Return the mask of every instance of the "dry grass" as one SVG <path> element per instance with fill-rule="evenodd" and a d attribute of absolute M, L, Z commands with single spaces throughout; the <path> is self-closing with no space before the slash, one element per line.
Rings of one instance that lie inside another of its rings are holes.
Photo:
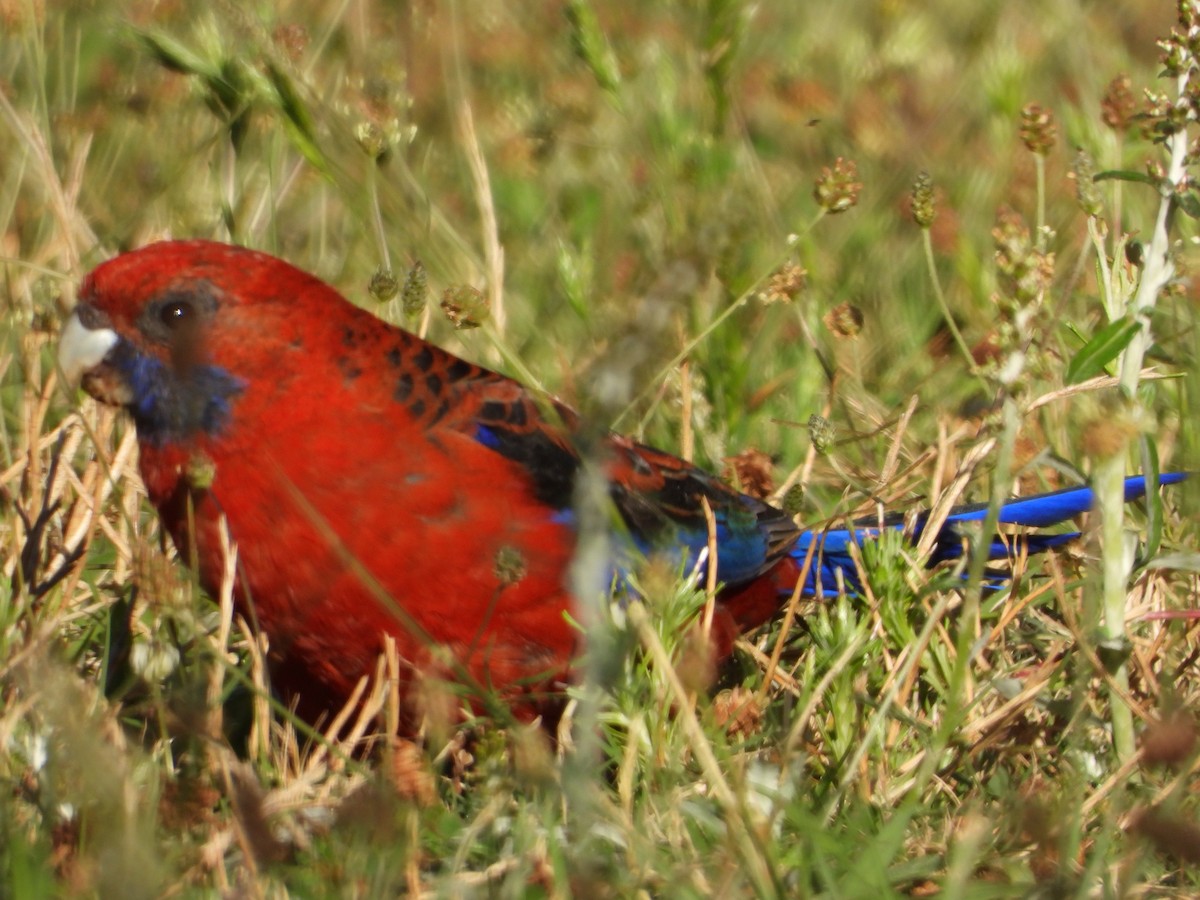
<path fill-rule="evenodd" d="M 280 253 L 371 305 L 367 286 L 379 269 L 425 265 L 434 297 L 468 284 L 494 311 L 487 337 L 463 337 L 429 304 L 409 325 L 471 356 L 547 386 L 592 413 L 713 466 L 747 446 L 769 450 L 782 473 L 777 494 L 812 524 L 891 506 L 932 506 L 1050 487 L 1102 463 L 1116 435 L 1119 461 L 1136 469 L 1150 447 L 1166 467 L 1189 468 L 1195 447 L 1195 289 L 1187 272 L 1192 222 L 1175 222 L 1183 277 L 1160 300 L 1137 412 L 1114 401 L 1115 374 L 1065 384 L 1063 371 L 1108 320 L 1102 279 L 1133 296 L 1117 222 L 1148 242 L 1159 198 L 1139 183 L 1103 183 L 1104 215 L 1087 226 L 1066 179 L 1070 143 L 1085 146 L 1105 167 L 1138 169 L 1158 152 L 1137 135 L 1105 128 L 1098 100 L 1118 71 L 1157 89 L 1153 39 L 1168 32 L 1171 12 L 1051 2 L 972 12 L 958 5 L 850 4 L 837 14 L 716 2 L 701 8 L 569 3 L 526 6 L 315 4 L 257 18 L 230 5 L 132 4 L 124 12 L 0 3 L 0 235 L 4 308 L 0 344 L 0 690 L 0 893 L 13 896 L 228 896 L 869 894 L 1193 896 L 1196 892 L 1197 556 L 1191 490 L 1171 491 L 1149 565 L 1124 582 L 1121 640 L 1104 635 L 1099 573 L 1113 550 L 1096 539 L 1018 569 L 1013 591 L 982 592 L 918 563 L 925 549 L 887 540 L 864 549 L 865 596 L 818 603 L 799 598 L 775 626 L 745 638 L 735 663 L 710 686 L 682 627 L 706 599 L 670 574 L 644 572 L 645 603 L 601 609 L 595 641 L 613 649 L 574 690 L 560 733 L 436 720 L 416 744 L 393 738 L 396 660 L 385 658 L 357 704 L 314 733 L 271 704 L 260 643 L 223 594 L 202 597 L 144 504 L 131 425 L 58 387 L 51 361 L 58 324 L 84 271 L 112 253 L 165 234 L 228 238 Z M 1057 232 L 1031 251 L 1052 270 L 1033 301 L 1014 296 L 997 253 L 1002 202 Z M 918 169 L 933 171 L 938 211 L 927 242 L 949 312 L 984 370 L 975 373 L 946 331 L 907 196 Z M 864 195 L 851 211 L 828 216 L 812 200 L 813 179 L 839 156 L 856 160 Z M 1061 140 L 1040 164 L 1017 139 L 1021 106 L 1035 99 L 1057 111 Z M 803 289 L 762 303 L 785 263 L 808 269 Z M 835 441 L 821 453 L 800 423 L 814 411 L 836 422 Z M 849 339 L 827 325 L 847 301 L 862 311 L 863 332 Z M 1133 721 L 1138 748 L 1121 753 L 1119 715 Z M 1020 350 L 1027 365 L 1006 385 L 996 380 Z M 362 148 L 394 141 L 381 164 Z M 399 299 L 377 309 L 404 318 Z"/>

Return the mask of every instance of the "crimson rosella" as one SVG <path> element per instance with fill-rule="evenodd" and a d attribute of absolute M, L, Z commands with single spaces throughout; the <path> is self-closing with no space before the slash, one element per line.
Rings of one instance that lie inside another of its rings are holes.
<path fill-rule="evenodd" d="M 393 636 L 408 677 L 450 654 L 465 682 L 489 688 L 515 707 L 533 706 L 532 698 L 560 691 L 581 641 L 567 615 L 573 603 L 567 576 L 577 537 L 574 494 L 581 463 L 577 414 L 505 377 L 443 351 L 351 304 L 325 283 L 274 257 L 237 247 L 202 241 L 162 242 L 113 258 L 88 275 L 61 339 L 60 367 L 96 399 L 127 408 L 137 428 L 145 489 L 178 549 L 210 592 L 221 584 L 224 565 L 219 529 L 223 517 L 238 549 L 235 597 L 241 610 L 268 638 L 276 688 L 302 695 L 307 711 L 329 709 L 346 698 L 362 675 L 373 671 L 386 633 Z M 601 448 L 613 511 L 614 581 L 635 553 L 668 553 L 685 570 L 702 557 L 709 539 L 705 500 L 715 521 L 719 594 L 715 623 L 727 653 L 730 636 L 764 623 L 791 597 L 813 541 L 818 544 L 802 590 L 821 595 L 860 587 L 849 547 L 888 526 L 920 533 L 921 516 L 840 530 L 805 531 L 781 510 L 748 496 L 679 458 L 612 433 Z M 1068 520 L 1091 507 L 1091 491 L 1084 486 L 1007 503 L 1001 522 L 1040 527 Z M 986 515 L 984 506 L 958 509 L 941 527 L 930 564 L 963 554 L 960 524 Z M 1074 535 L 1032 535 L 1028 550 L 1042 552 Z M 1127 483 L 1127 499 L 1142 495 L 1146 482 L 1136 477 Z M 1010 544 L 996 537 L 991 555 L 1005 559 Z"/>

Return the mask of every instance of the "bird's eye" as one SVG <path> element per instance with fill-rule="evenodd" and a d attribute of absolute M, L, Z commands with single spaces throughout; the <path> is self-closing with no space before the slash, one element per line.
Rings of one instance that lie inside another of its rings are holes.
<path fill-rule="evenodd" d="M 186 300 L 174 300 L 163 305 L 159 312 L 160 321 L 168 330 L 173 331 L 195 319 L 195 311 L 191 303 Z"/>
<path fill-rule="evenodd" d="M 137 327 L 147 339 L 163 345 L 175 345 L 182 340 L 190 341 L 197 340 L 216 312 L 218 302 L 216 289 L 204 281 L 191 281 L 170 288 L 154 298 L 144 306 L 137 320 Z"/>

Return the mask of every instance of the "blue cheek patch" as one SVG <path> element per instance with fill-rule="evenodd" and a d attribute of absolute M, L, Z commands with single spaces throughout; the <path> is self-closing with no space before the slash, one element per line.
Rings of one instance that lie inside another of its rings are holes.
<path fill-rule="evenodd" d="M 124 376 L 133 394 L 130 410 L 141 432 L 144 426 L 150 431 L 154 431 L 153 424 L 161 415 L 161 409 L 169 400 L 169 394 L 166 388 L 166 369 L 159 360 L 135 352 L 117 364 L 118 368 Z"/>
<path fill-rule="evenodd" d="M 244 391 L 247 383 L 218 366 L 198 365 L 183 373 L 176 372 L 157 358 L 140 352 L 127 341 L 121 340 L 108 356 L 108 361 L 124 378 L 132 394 L 129 406 L 140 437 L 156 445 L 187 440 L 199 434 L 214 435 L 223 430 L 231 415 L 233 398 Z"/>

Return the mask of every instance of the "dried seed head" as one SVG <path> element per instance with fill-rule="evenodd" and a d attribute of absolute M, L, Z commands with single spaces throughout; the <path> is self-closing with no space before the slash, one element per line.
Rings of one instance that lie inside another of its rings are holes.
<path fill-rule="evenodd" d="M 401 306 L 406 316 L 413 317 L 419 315 L 425 308 L 428 290 L 428 279 L 426 270 L 421 261 L 417 259 L 407 274 L 403 286 L 401 298 Z"/>
<path fill-rule="evenodd" d="M 933 223 L 936 213 L 935 201 L 932 178 L 928 172 L 920 171 L 914 181 L 911 193 L 911 202 L 912 216 L 917 225 L 923 229 L 928 229 Z"/>
<path fill-rule="evenodd" d="M 816 181 L 814 189 L 814 198 L 819 206 L 831 214 L 841 213 L 856 205 L 863 186 L 858 180 L 857 166 L 853 160 L 848 160 L 838 157 L 833 168 L 823 167 L 821 174 Z"/>
<path fill-rule="evenodd" d="M 381 266 L 375 271 L 368 285 L 368 291 L 375 300 L 380 303 L 387 303 L 395 297 L 399 290 L 398 282 L 391 269 Z"/>
<path fill-rule="evenodd" d="M 726 470 L 726 478 L 734 483 L 739 490 L 758 499 L 765 499 L 774 491 L 773 466 L 771 458 L 768 454 L 754 448 L 749 448 L 737 455 L 725 458 Z"/>
<path fill-rule="evenodd" d="M 198 491 L 206 491 L 211 488 L 216 476 L 216 463 L 203 451 L 196 450 L 189 456 L 184 473 L 185 481 L 191 489 Z"/>
<path fill-rule="evenodd" d="M 1141 736 L 1142 761 L 1148 765 L 1178 766 L 1187 762 L 1192 756 L 1196 746 L 1198 734 L 1197 723 L 1193 717 L 1182 711 L 1176 711 L 1163 719 L 1148 726 Z"/>
<path fill-rule="evenodd" d="M 386 75 L 377 73 L 365 78 L 361 84 L 361 104 L 368 118 L 376 122 L 386 122 L 396 115 L 397 110 L 405 104 L 406 99 L 401 82 Z"/>
<path fill-rule="evenodd" d="M 744 738 L 753 736 L 761 730 L 764 714 L 763 704 L 757 692 L 741 686 L 736 686 L 731 689 L 720 692 L 714 699 L 712 707 L 715 721 L 731 738 Z"/>
<path fill-rule="evenodd" d="M 308 31 L 303 25 L 293 23 L 279 25 L 272 31 L 272 40 L 292 62 L 297 62 L 303 55 L 309 44 L 310 39 Z"/>
<path fill-rule="evenodd" d="M 1008 297 L 1023 305 L 1039 298 L 1052 281 L 1054 269 L 1054 254 L 1038 250 L 1033 243 L 1029 229 L 1021 216 L 1008 207 L 1002 207 L 998 214 L 997 224 L 992 231 L 996 251 L 995 258 L 1001 286 Z"/>
<path fill-rule="evenodd" d="M 1086 424 L 1083 430 L 1081 444 L 1084 453 L 1089 457 L 1096 460 L 1108 459 L 1125 452 L 1130 443 L 1137 438 L 1139 431 L 1137 425 L 1122 408 L 1106 410 Z"/>
<path fill-rule="evenodd" d="M 834 441 L 835 429 L 832 423 L 827 419 L 814 413 L 807 421 L 810 439 L 817 452 L 822 455 L 826 454 Z"/>
<path fill-rule="evenodd" d="M 1181 815 L 1156 807 L 1135 809 L 1130 819 L 1129 832 L 1146 840 L 1162 854 L 1187 866 L 1194 866 L 1200 862 L 1200 829 L 1193 822 Z"/>
<path fill-rule="evenodd" d="M 789 487 L 782 500 L 781 505 L 782 509 L 790 516 L 797 516 L 802 510 L 806 491 L 804 485 L 800 483 L 796 483 Z"/>
<path fill-rule="evenodd" d="M 1075 184 L 1075 191 L 1077 203 L 1087 216 L 1094 217 L 1099 216 L 1103 210 L 1100 192 L 1094 180 L 1095 172 L 1095 164 L 1091 157 L 1084 149 L 1080 148 L 1077 152 L 1073 162 L 1071 176 Z"/>
<path fill-rule="evenodd" d="M 1131 81 L 1128 75 L 1120 74 L 1110 82 L 1101 101 L 1101 109 L 1102 119 L 1109 128 L 1121 134 L 1127 131 L 1137 110 L 1137 104 L 1131 89 Z"/>
<path fill-rule="evenodd" d="M 1031 152 L 1045 157 L 1053 147 L 1056 141 L 1057 131 L 1053 115 L 1049 110 L 1035 103 L 1028 103 L 1021 112 L 1020 138 L 1025 145 Z"/>
<path fill-rule="evenodd" d="M 523 578 L 527 570 L 526 561 L 523 553 L 517 548 L 510 545 L 503 545 L 496 552 L 494 562 L 494 571 L 501 586 L 506 587 L 517 583 Z"/>
<path fill-rule="evenodd" d="M 393 737 L 391 746 L 390 767 L 384 770 L 384 774 L 388 777 L 400 798 L 422 808 L 430 806 L 437 800 L 436 783 L 430 765 L 421 748 L 413 742 Z"/>
<path fill-rule="evenodd" d="M 992 232 L 995 248 L 994 260 L 999 290 L 992 296 L 1001 316 L 986 340 L 973 353 L 983 372 L 1006 386 L 1016 385 L 1024 375 L 1037 375 L 1051 365 L 1056 357 L 1046 349 L 1047 337 L 1053 330 L 1052 314 L 1043 300 L 1054 279 L 1055 254 L 1046 249 L 1054 235 L 1047 229 L 1040 229 L 1035 240 L 1022 216 L 1003 206 L 997 213 L 997 223 Z"/>
<path fill-rule="evenodd" d="M 441 309 L 454 326 L 459 330 L 479 327 L 487 317 L 489 312 L 487 300 L 480 290 L 468 285 L 448 288 L 444 291 L 440 305 Z"/>
<path fill-rule="evenodd" d="M 766 303 L 776 303 L 793 301 L 805 289 L 808 272 L 800 265 L 789 262 L 780 267 L 770 278 L 765 288 L 759 295 L 760 299 Z"/>
<path fill-rule="evenodd" d="M 848 302 L 843 302 L 829 311 L 823 319 L 823 323 L 832 334 L 840 338 L 855 338 L 860 334 L 865 320 L 862 312 L 859 308 Z"/>
<path fill-rule="evenodd" d="M 370 159 L 377 160 L 389 149 L 387 137 L 383 129 L 373 121 L 362 121 L 354 128 L 354 137 L 360 148 Z"/>

